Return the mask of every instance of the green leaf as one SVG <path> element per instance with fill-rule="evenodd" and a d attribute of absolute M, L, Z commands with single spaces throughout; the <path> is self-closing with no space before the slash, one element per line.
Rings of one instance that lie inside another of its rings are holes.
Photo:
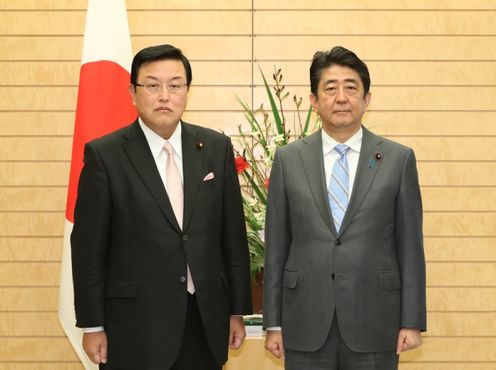
<path fill-rule="evenodd" d="M 278 134 L 280 135 L 284 134 L 284 131 L 282 121 L 272 93 L 261 68 L 259 66 L 259 69 L 263 79 L 265 88 L 268 96 L 275 122 Z"/>
<path fill-rule="evenodd" d="M 306 118 L 305 123 L 302 134 L 303 137 L 308 135 L 308 130 L 310 122 L 312 110 L 312 107 L 311 104 L 308 110 Z"/>

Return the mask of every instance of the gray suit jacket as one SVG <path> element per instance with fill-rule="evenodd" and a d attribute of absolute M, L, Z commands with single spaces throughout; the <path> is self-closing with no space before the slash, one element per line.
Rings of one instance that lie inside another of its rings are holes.
<path fill-rule="evenodd" d="M 322 346 L 329 332 L 335 310 L 342 336 L 349 347 L 358 352 L 394 351 L 400 327 L 426 329 L 425 266 L 422 237 L 422 206 L 414 153 L 412 149 L 380 137 L 363 128 L 363 140 L 352 195 L 339 233 L 335 230 L 328 201 L 323 162 L 321 131 L 277 150 L 270 180 L 266 227 L 266 249 L 264 285 L 264 327 L 282 326 L 285 349 L 315 351 Z"/>

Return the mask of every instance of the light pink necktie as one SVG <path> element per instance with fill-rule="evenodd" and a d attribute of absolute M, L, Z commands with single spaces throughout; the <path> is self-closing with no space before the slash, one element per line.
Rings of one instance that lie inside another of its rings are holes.
<path fill-rule="evenodd" d="M 175 216 L 180 227 L 182 230 L 183 224 L 183 217 L 184 199 L 182 179 L 174 157 L 174 151 L 172 145 L 167 141 L 164 146 L 164 147 L 168 155 L 166 165 L 166 176 L 167 190 L 169 197 Z M 189 267 L 187 265 L 187 289 L 189 293 L 194 294 L 195 289 Z"/>

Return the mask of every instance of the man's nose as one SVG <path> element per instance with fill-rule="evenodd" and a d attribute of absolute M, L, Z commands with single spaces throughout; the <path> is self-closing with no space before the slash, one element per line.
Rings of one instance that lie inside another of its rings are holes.
<path fill-rule="evenodd" d="M 168 101 L 170 96 L 168 89 L 166 85 L 162 84 L 158 93 L 159 100 L 162 101 Z"/>
<path fill-rule="evenodd" d="M 337 93 L 336 97 L 337 101 L 341 102 L 346 101 L 347 97 L 345 92 L 345 88 L 341 86 L 342 87 L 338 87 Z"/>

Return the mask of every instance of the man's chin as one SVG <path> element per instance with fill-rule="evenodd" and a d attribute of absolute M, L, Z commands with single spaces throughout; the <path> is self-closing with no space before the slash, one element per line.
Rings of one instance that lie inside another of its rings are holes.
<path fill-rule="evenodd" d="M 351 121 L 352 120 L 346 119 L 337 119 L 332 122 L 332 123 L 334 127 L 340 127 L 345 128 L 349 127 L 353 125 Z"/>

